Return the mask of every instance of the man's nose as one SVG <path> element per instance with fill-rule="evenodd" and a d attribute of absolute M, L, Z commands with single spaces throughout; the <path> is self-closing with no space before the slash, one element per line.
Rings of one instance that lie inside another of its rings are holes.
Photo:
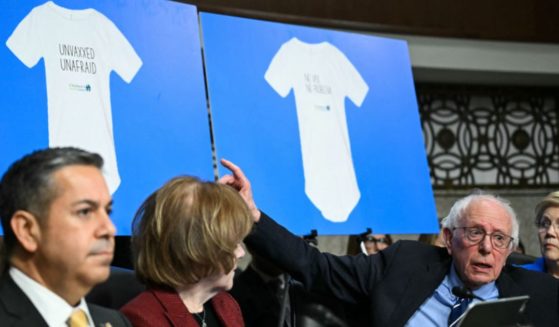
<path fill-rule="evenodd" d="M 107 212 L 103 211 L 100 218 L 99 235 L 97 236 L 104 237 L 114 237 L 116 233 L 116 227 L 113 222 L 111 218 Z"/>
<path fill-rule="evenodd" d="M 479 245 L 479 249 L 481 253 L 487 254 L 490 253 L 493 248 L 493 246 L 490 235 L 488 235 L 486 234 L 481 241 Z"/>

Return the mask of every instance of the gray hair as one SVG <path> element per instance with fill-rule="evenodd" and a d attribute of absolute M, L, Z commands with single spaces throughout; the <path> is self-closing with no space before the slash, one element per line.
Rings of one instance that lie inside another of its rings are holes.
<path fill-rule="evenodd" d="M 485 200 L 499 204 L 507 211 L 510 217 L 512 226 L 513 248 L 517 246 L 519 242 L 519 224 L 515 213 L 511 206 L 509 201 L 494 195 L 486 193 L 482 191 L 477 191 L 456 201 L 450 210 L 449 214 L 442 221 L 442 227 L 445 228 L 451 229 L 459 227 L 459 220 L 464 217 L 470 205 L 475 202 Z"/>

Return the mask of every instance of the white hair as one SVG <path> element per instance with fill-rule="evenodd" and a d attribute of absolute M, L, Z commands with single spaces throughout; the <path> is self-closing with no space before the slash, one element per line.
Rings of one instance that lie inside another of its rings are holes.
<path fill-rule="evenodd" d="M 494 195 L 485 193 L 482 191 L 476 191 L 476 192 L 456 201 L 450 210 L 449 214 L 442 221 L 442 227 L 445 228 L 451 229 L 459 227 L 459 220 L 463 218 L 469 207 L 474 202 L 485 200 L 490 201 L 498 204 L 507 211 L 511 220 L 513 243 L 513 248 L 517 246 L 519 242 L 519 224 L 515 213 L 511 206 L 509 201 Z"/>

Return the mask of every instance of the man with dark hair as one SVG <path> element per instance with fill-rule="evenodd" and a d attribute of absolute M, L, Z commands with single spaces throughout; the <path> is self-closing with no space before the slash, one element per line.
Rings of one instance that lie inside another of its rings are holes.
<path fill-rule="evenodd" d="M 83 297 L 97 284 L 108 278 L 110 264 L 113 256 L 115 228 L 109 216 L 112 205 L 112 200 L 101 171 L 103 160 L 99 155 L 68 147 L 47 149 L 34 152 L 15 162 L 4 175 L 0 183 L 0 216 L 4 233 L 6 268 L 0 280 L 0 320 L 3 326 L 131 326 L 119 312 L 86 303 Z"/>

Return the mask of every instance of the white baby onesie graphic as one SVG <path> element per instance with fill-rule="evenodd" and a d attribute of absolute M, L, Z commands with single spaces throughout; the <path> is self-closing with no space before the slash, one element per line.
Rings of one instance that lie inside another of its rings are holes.
<path fill-rule="evenodd" d="M 359 108 L 368 92 L 368 86 L 355 68 L 342 52 L 329 43 L 307 44 L 295 38 L 283 44 L 272 60 L 264 78 L 280 96 L 286 97 L 293 88 L 296 103 L 305 181 L 305 192 L 311 201 L 321 212 L 324 218 L 333 222 L 345 222 L 358 202 L 360 195 L 353 164 L 345 112 L 344 100 L 347 95 Z"/>
<path fill-rule="evenodd" d="M 104 158 L 105 163 L 103 171 L 111 193 L 117 190 L 120 183 L 114 143 L 110 91 L 110 73 L 114 70 L 129 84 L 143 63 L 127 40 L 116 26 L 106 17 L 94 9 L 72 10 L 61 7 L 50 1 L 32 9 L 28 15 L 20 22 L 5 44 L 28 68 L 35 66 L 42 57 L 44 59 L 46 79 L 48 107 L 49 147 L 74 146 L 98 153 Z"/>

